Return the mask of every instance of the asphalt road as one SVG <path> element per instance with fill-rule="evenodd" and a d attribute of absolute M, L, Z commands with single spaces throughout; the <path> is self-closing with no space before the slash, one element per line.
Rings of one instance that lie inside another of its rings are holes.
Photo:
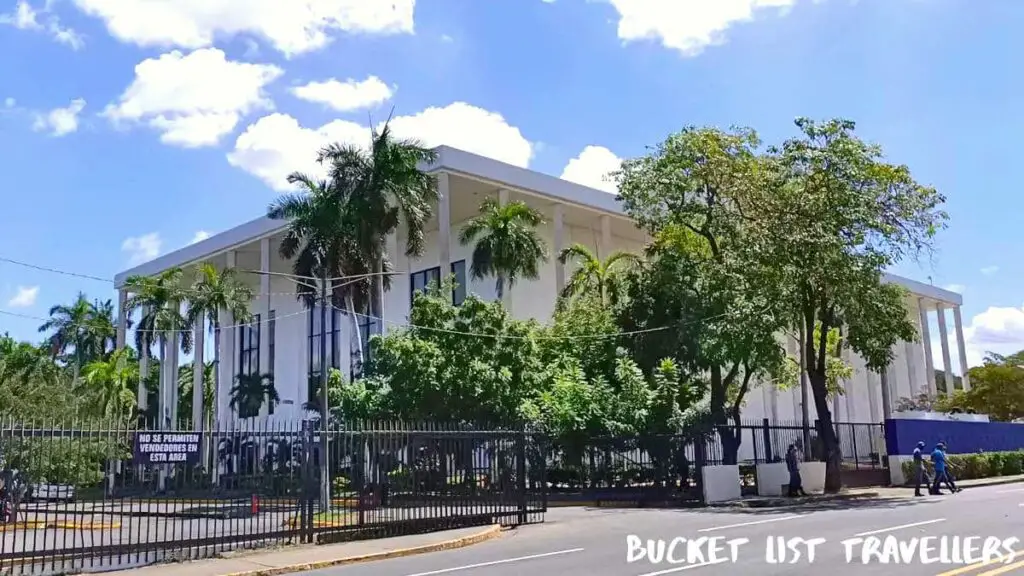
<path fill-rule="evenodd" d="M 671 510 L 553 509 L 545 524 L 510 531 L 497 540 L 462 549 L 312 572 L 318 576 L 431 576 L 449 573 L 455 576 L 496 575 L 658 576 L 683 572 L 709 576 L 743 573 L 817 576 L 826 571 L 831 576 L 905 574 L 909 576 L 992 576 L 1017 573 L 1024 575 L 1024 488 L 1007 485 L 963 490 L 960 494 L 921 498 L 897 498 L 856 502 L 836 502 L 785 510 Z M 665 542 L 665 554 L 654 563 L 648 555 L 628 563 L 628 537 Z M 784 538 L 785 561 L 772 563 L 767 556 L 769 538 Z M 814 547 L 814 562 L 808 561 L 806 540 L 824 539 Z M 983 564 L 985 543 L 993 548 L 989 564 Z M 801 552 L 800 560 L 789 564 L 793 549 Z M 1020 553 L 1013 557 L 1004 546 L 1016 549 Z M 687 538 L 672 546 L 673 538 Z"/>

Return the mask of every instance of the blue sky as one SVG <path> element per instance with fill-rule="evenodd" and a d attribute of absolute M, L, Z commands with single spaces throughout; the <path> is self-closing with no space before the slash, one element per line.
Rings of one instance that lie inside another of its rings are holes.
<path fill-rule="evenodd" d="M 396 130 L 434 144 L 444 143 L 585 183 L 593 183 L 620 158 L 634 156 L 685 125 L 752 125 L 770 142 L 790 136 L 795 116 L 842 117 L 858 121 L 859 132 L 947 196 L 952 227 L 941 236 L 934 262 L 895 269 L 900 274 L 962 291 L 970 355 L 1024 348 L 1024 295 L 1016 287 L 1023 279 L 1014 264 L 1023 201 L 1013 163 L 1024 119 L 1019 110 L 1024 2 L 968 0 L 524 0 L 496 2 L 457 0 L 67 0 L 0 0 L 0 124 L 0 166 L 5 174 L 0 215 L 0 257 L 106 278 L 138 262 L 260 215 L 281 188 L 283 174 L 310 166 L 312 151 L 326 139 L 362 141 L 369 118 L 380 121 L 394 105 Z M 0 311 L 43 317 L 51 303 L 70 301 L 79 289 L 97 297 L 115 297 L 109 284 L 0 263 Z M 39 321 L 0 314 L 0 330 L 32 338 Z"/>

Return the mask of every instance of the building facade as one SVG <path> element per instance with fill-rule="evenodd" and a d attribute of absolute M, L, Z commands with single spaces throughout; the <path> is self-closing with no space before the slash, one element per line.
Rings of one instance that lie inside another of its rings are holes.
<path fill-rule="evenodd" d="M 219 380 L 216 413 L 222 426 L 239 419 L 229 406 L 231 384 L 239 373 L 273 373 L 281 403 L 271 408 L 266 405 L 252 421 L 298 420 L 308 415 L 303 405 L 311 399 L 310 374 L 315 378 L 322 364 L 319 351 L 321 329 L 328 333 L 327 365 L 351 373 L 359 347 L 351 336 L 358 331 L 364 346 L 368 335 L 407 324 L 413 292 L 451 272 L 459 286 L 452 295 L 456 304 L 470 292 L 487 299 L 497 298 L 494 279 L 474 280 L 468 276 L 472 248 L 459 243 L 459 232 L 487 197 L 525 202 L 545 215 L 547 223 L 539 230 L 551 256 L 536 281 L 522 280 L 504 294 L 504 303 L 514 317 L 549 321 L 570 270 L 553 256 L 572 243 L 583 243 L 603 258 L 617 250 L 641 252 L 648 238 L 624 213 L 614 195 L 442 145 L 436 162 L 426 169 L 438 178 L 440 202 L 427 229 L 426 251 L 419 259 L 405 258 L 402 230 L 388 238 L 388 250 L 395 273 L 385 294 L 383 320 L 331 308 L 322 327 L 319 308 L 309 309 L 297 299 L 291 264 L 277 253 L 287 224 L 264 216 L 116 275 L 122 309 L 127 297 L 123 282 L 133 275 L 155 275 L 165 270 L 208 262 L 219 268 L 234 267 L 257 294 L 251 304 L 252 324 L 239 327 L 225 311 L 221 316 Z M 882 394 L 882 376 L 867 372 L 857 356 L 850 357 L 856 373 L 845 385 L 847 393 L 833 401 L 838 420 L 880 422 L 888 409 L 882 403 L 936 388 L 934 365 L 930 347 L 915 343 L 900 343 L 895 351 L 896 359 L 885 377 L 890 393 Z M 908 288 L 907 311 L 918 322 L 924 342 L 931 342 L 928 314 L 937 310 L 947 382 L 953 381 L 946 327 L 947 312 L 952 308 L 960 367 L 966 364 L 960 313 L 960 295 L 892 275 L 886 279 Z M 744 418 L 797 419 L 801 416 L 800 390 L 781 391 L 768 384 L 748 395 Z M 168 375 L 176 374 L 178 342 L 168 341 L 165 352 Z M 118 346 L 125 345 L 126 322 L 122 316 L 118 328 Z M 202 343 L 205 335 L 197 330 L 196 343 Z M 795 355 L 795 342 L 788 343 Z"/>

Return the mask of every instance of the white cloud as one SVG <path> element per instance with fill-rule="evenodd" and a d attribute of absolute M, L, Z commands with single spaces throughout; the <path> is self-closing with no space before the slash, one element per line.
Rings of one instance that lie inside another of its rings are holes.
<path fill-rule="evenodd" d="M 305 85 L 292 88 L 291 91 L 297 98 L 325 105 L 335 110 L 345 112 L 371 108 L 375 107 L 388 100 L 393 96 L 394 90 L 376 76 L 370 76 L 366 80 L 360 81 L 349 79 L 343 82 L 333 79 L 321 82 L 311 82 Z"/>
<path fill-rule="evenodd" d="M 991 307 L 970 319 L 963 327 L 968 366 L 979 366 L 989 352 L 1006 355 L 1024 350 L 1024 306 L 1019 308 L 1009 307 Z M 947 338 L 951 361 L 955 373 L 959 374 L 959 359 L 953 314 L 947 310 Z M 938 369 L 943 369 L 944 363 L 941 351 L 941 341 L 935 317 L 930 324 L 931 343 L 934 366 Z"/>
<path fill-rule="evenodd" d="M 414 0 L 241 0 L 73 0 L 74 4 L 85 13 L 103 20 L 110 34 L 119 40 L 143 46 L 178 47 L 192 49 L 212 46 L 216 38 L 225 38 L 237 35 L 254 35 L 265 39 L 279 51 L 289 56 L 323 48 L 330 40 L 329 32 L 338 31 L 352 33 L 377 34 L 413 33 Z"/>
<path fill-rule="evenodd" d="M 7 305 L 12 308 L 27 308 L 33 306 L 37 299 L 39 291 L 39 286 L 33 286 L 29 287 L 23 286 L 19 286 L 14 296 L 8 301 Z"/>
<path fill-rule="evenodd" d="M 950 284 L 946 286 L 943 289 L 960 294 L 964 293 L 966 289 L 966 286 L 962 284 Z"/>
<path fill-rule="evenodd" d="M 980 269 L 980 271 L 983 275 L 990 276 L 994 274 L 999 271 L 999 267 L 994 265 L 990 265 Z"/>
<path fill-rule="evenodd" d="M 136 66 L 134 80 L 121 96 L 118 103 L 109 105 L 103 113 L 115 123 L 142 122 L 161 132 L 161 142 L 186 147 L 196 147 L 214 145 L 237 126 L 243 115 L 256 110 L 273 109 L 273 104 L 264 93 L 264 87 L 284 73 L 277 66 L 229 61 L 221 50 L 209 47 L 186 54 L 176 51 L 143 61 Z"/>
<path fill-rule="evenodd" d="M 210 233 L 206 231 L 201 230 L 196 232 L 191 241 L 190 244 L 194 244 L 202 241 L 210 237 Z"/>
<path fill-rule="evenodd" d="M 17 102 L 16 101 L 13 97 L 7 97 L 4 101 L 4 107 L 7 108 L 11 108 L 15 107 Z"/>
<path fill-rule="evenodd" d="M 123 242 L 121 250 L 129 255 L 129 264 L 134 265 L 149 261 L 157 257 L 159 254 L 162 243 L 158 233 L 154 232 L 139 236 L 126 238 Z"/>
<path fill-rule="evenodd" d="M 579 155 L 568 162 L 561 175 L 563 179 L 611 193 L 617 193 L 617 185 L 608 175 L 621 167 L 622 160 L 607 148 L 599 146 L 587 146 Z"/>
<path fill-rule="evenodd" d="M 84 99 L 79 98 L 74 100 L 66 107 L 54 109 L 46 113 L 37 116 L 32 129 L 39 131 L 49 131 L 53 136 L 60 137 L 77 131 L 79 124 L 79 115 L 83 110 L 86 104 Z"/>
<path fill-rule="evenodd" d="M 233 151 L 228 154 L 228 161 L 233 165 L 247 171 L 261 179 L 274 189 L 281 191 L 290 189 L 284 178 L 290 173 L 296 171 L 318 176 L 323 174 L 323 168 L 314 162 L 317 150 L 327 143 L 336 142 L 364 145 L 369 142 L 370 135 L 368 126 L 353 122 L 336 120 L 315 129 L 302 127 L 295 118 L 281 113 L 276 113 L 261 118 L 247 128 L 237 139 Z M 501 115 L 461 102 L 457 102 L 443 108 L 429 108 L 415 115 L 394 117 L 390 122 L 396 136 L 406 138 L 418 138 L 426 147 L 444 144 L 520 166 L 527 166 L 533 153 L 531 144 L 516 127 L 509 125 Z"/>
<path fill-rule="evenodd" d="M 725 41 L 725 32 L 736 24 L 752 20 L 758 12 L 771 8 L 783 10 L 794 5 L 797 0 L 677 0 L 671 1 L 649 0 L 608 0 L 619 14 L 618 37 L 626 42 L 641 40 L 657 40 L 665 47 L 678 51 L 685 56 L 697 55 L 709 46 L 720 44 Z"/>
<path fill-rule="evenodd" d="M 36 10 L 24 0 L 18 0 L 13 12 L 0 15 L 0 24 L 9 25 L 21 30 L 41 32 L 46 32 L 55 40 L 77 50 L 84 46 L 84 38 L 74 30 L 63 26 L 57 16 L 50 14 L 49 6 L 51 1 L 48 0 L 41 10 Z M 40 16 L 46 16 L 45 23 L 40 22 Z"/>

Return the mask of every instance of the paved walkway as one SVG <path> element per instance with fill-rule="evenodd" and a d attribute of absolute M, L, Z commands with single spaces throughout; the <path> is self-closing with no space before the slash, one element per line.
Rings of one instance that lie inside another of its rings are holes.
<path fill-rule="evenodd" d="M 185 563 L 168 563 L 127 570 L 120 573 L 134 576 L 177 576 L 184 574 L 191 576 L 268 576 L 390 558 L 395 558 L 463 547 L 499 537 L 501 533 L 499 526 L 469 528 L 424 534 L 327 545 L 308 545 L 268 550 L 243 552 L 224 557 L 192 561 Z"/>

